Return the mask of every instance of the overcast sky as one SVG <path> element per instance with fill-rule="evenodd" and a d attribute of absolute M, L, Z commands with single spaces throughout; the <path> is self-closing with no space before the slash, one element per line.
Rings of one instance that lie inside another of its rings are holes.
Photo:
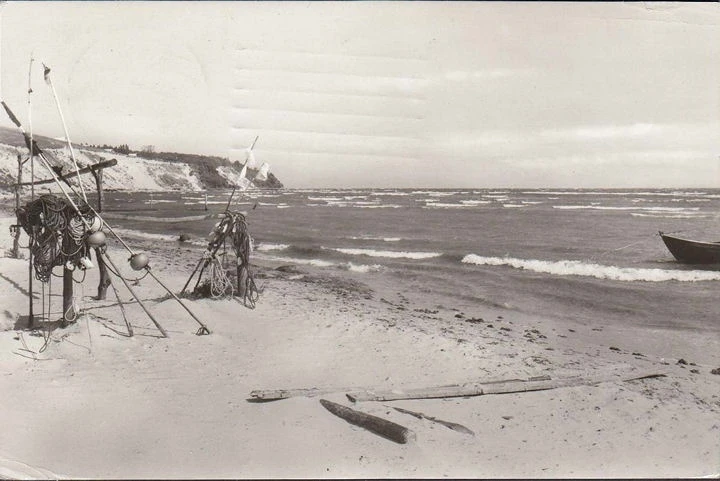
<path fill-rule="evenodd" d="M 236 159 L 257 134 L 256 159 L 269 162 L 274 172 L 288 187 L 720 187 L 720 4 L 656 3 L 355 2 L 37 2 L 12 2 L 2 5 L 1 95 L 26 123 L 28 67 L 31 51 L 37 61 L 32 73 L 34 130 L 55 137 L 64 135 L 49 88 L 43 82 L 40 61 L 49 64 L 73 142 L 129 144 L 138 149 L 151 143 L 158 150 L 216 154 Z"/>

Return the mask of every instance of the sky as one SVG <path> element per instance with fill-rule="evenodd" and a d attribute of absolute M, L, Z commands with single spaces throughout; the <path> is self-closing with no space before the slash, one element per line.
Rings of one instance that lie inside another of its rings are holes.
<path fill-rule="evenodd" d="M 127 144 L 138 150 L 150 144 L 157 150 L 219 155 L 243 161 L 245 148 L 259 135 L 254 152 L 287 187 L 513 187 L 536 188 L 720 187 L 720 3 L 403 2 L 11 2 L 1 5 L 0 94 L 24 123 L 28 124 L 28 75 L 31 55 L 35 60 L 30 78 L 33 131 L 59 138 L 64 132 L 50 88 L 43 82 L 42 63 L 48 64 L 72 142 Z"/>

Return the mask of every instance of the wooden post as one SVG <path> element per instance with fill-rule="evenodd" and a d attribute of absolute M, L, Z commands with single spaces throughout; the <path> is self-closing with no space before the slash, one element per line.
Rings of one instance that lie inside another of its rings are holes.
<path fill-rule="evenodd" d="M 97 212 L 102 212 L 103 206 L 104 197 L 102 181 L 103 177 L 103 167 L 95 168 L 91 165 L 91 171 L 96 182 L 97 198 Z"/>
<path fill-rule="evenodd" d="M 69 322 L 74 322 L 77 314 L 74 310 L 73 303 L 73 272 L 65 267 L 63 270 L 63 310 L 61 324 L 64 328 Z"/>
<path fill-rule="evenodd" d="M 107 289 L 111 282 L 107 268 L 100 251 L 101 250 L 95 247 L 95 251 L 99 272 L 99 278 L 98 291 L 96 299 L 99 300 L 105 300 L 107 296 Z M 91 172 L 96 181 L 97 199 L 97 212 L 100 213 L 102 212 L 104 198 L 103 187 L 103 171 L 104 167 L 91 167 Z"/>
<path fill-rule="evenodd" d="M 16 215 L 20 208 L 20 196 L 21 188 L 20 184 L 22 183 L 22 159 L 21 154 L 17 154 L 18 171 L 17 182 L 15 189 L 15 209 Z M 19 240 L 21 232 L 20 226 L 18 225 L 16 231 L 15 229 L 13 244 L 12 254 L 15 259 L 20 257 L 19 249 L 20 251 Z"/>
<path fill-rule="evenodd" d="M 28 243 L 29 253 L 28 271 L 29 275 L 29 309 L 28 328 L 32 330 L 34 323 L 33 300 L 33 273 L 33 259 L 32 248 L 34 243 L 35 237 L 35 227 L 31 225 L 31 232 Z"/>

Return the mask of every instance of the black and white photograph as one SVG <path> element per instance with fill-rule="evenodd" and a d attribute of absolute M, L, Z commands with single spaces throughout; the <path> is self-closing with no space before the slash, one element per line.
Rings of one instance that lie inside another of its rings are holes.
<path fill-rule="evenodd" d="M 10 1 L 0 6 L 0 479 L 121 479 L 720 478 L 720 3 L 711 2 L 315 1 Z"/>

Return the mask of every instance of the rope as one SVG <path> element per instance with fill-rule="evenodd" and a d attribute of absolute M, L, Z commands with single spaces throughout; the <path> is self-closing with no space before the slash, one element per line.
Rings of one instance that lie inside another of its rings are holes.
<path fill-rule="evenodd" d="M 51 194 L 46 194 L 18 209 L 18 222 L 29 236 L 34 228 L 36 233 L 30 247 L 33 258 L 33 264 L 36 279 L 42 282 L 47 282 L 51 276 L 54 267 L 68 265 L 73 268 L 78 267 L 83 268 L 80 259 L 88 256 L 89 250 L 85 243 L 85 239 L 89 233 L 87 226 L 91 224 L 93 217 L 86 208 L 78 213 L 69 201 Z"/>
<path fill-rule="evenodd" d="M 214 298 L 218 298 L 228 296 L 232 296 L 234 292 L 232 281 L 229 278 L 225 269 L 217 257 L 212 257 L 209 261 L 209 270 L 208 272 L 210 288 L 210 295 Z"/>
<path fill-rule="evenodd" d="M 194 294 L 216 298 L 235 295 L 236 289 L 232 281 L 228 276 L 226 267 L 227 257 L 227 246 L 228 240 L 232 245 L 232 249 L 236 259 L 236 272 L 240 272 L 244 269 L 247 275 L 244 279 L 238 279 L 237 289 L 243 293 L 243 302 L 247 307 L 254 308 L 259 297 L 259 292 L 249 268 L 250 256 L 252 249 L 252 243 L 245 216 L 240 213 L 225 211 L 222 218 L 214 227 L 206 250 L 200 263 L 204 266 L 199 276 L 203 276 L 204 269 L 208 269 L 208 278 L 203 282 L 198 281 L 194 290 Z M 217 254 L 221 247 L 223 251 L 220 255 L 223 259 L 222 263 L 218 258 Z"/>

